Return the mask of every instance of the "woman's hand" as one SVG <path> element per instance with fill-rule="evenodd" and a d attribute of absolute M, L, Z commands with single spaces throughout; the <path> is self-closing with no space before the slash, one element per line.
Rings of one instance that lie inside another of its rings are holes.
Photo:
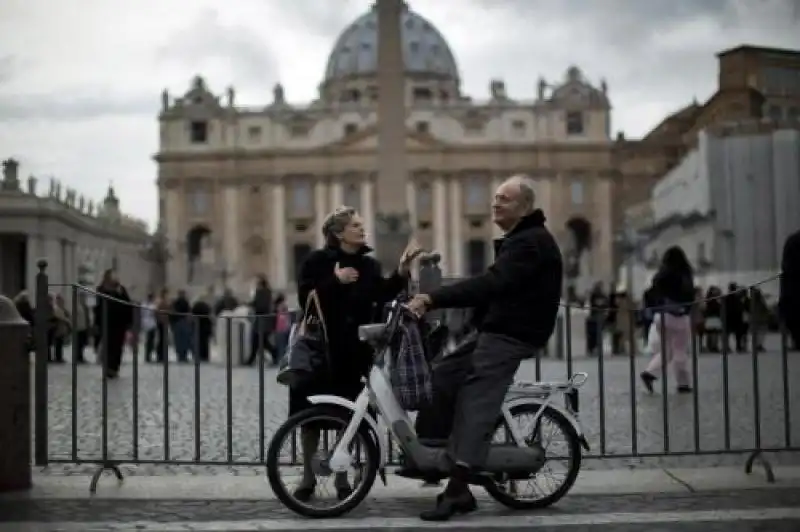
<path fill-rule="evenodd" d="M 354 268 L 350 267 L 341 268 L 339 263 L 337 262 L 334 268 L 334 273 L 340 283 L 345 284 L 349 284 L 358 280 L 359 275 L 358 271 Z"/>
<path fill-rule="evenodd" d="M 409 273 L 411 264 L 419 255 L 423 253 L 423 249 L 417 244 L 416 240 L 412 238 L 409 242 L 402 255 L 401 256 L 398 268 L 398 272 L 402 275 L 406 275 Z"/>

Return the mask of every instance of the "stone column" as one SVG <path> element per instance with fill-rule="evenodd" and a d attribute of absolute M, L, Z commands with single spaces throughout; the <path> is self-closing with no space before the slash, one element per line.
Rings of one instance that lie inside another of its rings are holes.
<path fill-rule="evenodd" d="M 223 189 L 223 211 L 225 215 L 223 218 L 223 250 L 226 260 L 227 266 L 231 273 L 232 286 L 235 290 L 241 288 L 242 284 L 242 266 L 240 252 L 242 246 L 239 223 L 240 215 L 239 189 L 235 186 L 228 186 Z"/>
<path fill-rule="evenodd" d="M 406 200 L 407 165 L 406 154 L 405 77 L 401 33 L 401 15 L 407 8 L 403 0 L 378 0 L 376 4 L 378 23 L 378 64 L 377 68 L 378 102 L 378 165 L 377 188 L 377 216 L 376 227 L 381 234 L 376 234 L 377 254 L 383 265 L 394 263 L 405 246 L 410 228 Z"/>
<path fill-rule="evenodd" d="M 447 185 L 443 176 L 437 176 L 433 182 L 432 193 L 433 231 L 433 244 L 434 250 L 442 255 L 442 259 L 440 265 L 442 271 L 449 273 L 449 266 L 452 262 L 451 252 L 448 248 L 447 241 L 447 215 L 448 211 L 447 200 Z"/>
<path fill-rule="evenodd" d="M 342 183 L 339 178 L 334 177 L 331 181 L 330 186 L 331 210 L 339 207 L 343 205 L 344 201 L 344 192 Z"/>
<path fill-rule="evenodd" d="M 271 205 L 273 234 L 271 256 L 272 254 L 272 269 L 275 285 L 279 287 L 286 287 L 290 281 L 287 274 L 287 261 L 286 224 L 285 185 L 281 182 L 276 182 L 272 188 L 272 200 Z"/>
<path fill-rule="evenodd" d="M 66 257 L 64 270 L 65 274 L 65 284 L 72 284 L 77 283 L 77 263 L 76 243 L 72 241 L 66 241 L 65 244 L 65 257 Z M 72 308 L 72 296 L 73 290 L 70 288 L 63 288 L 62 291 L 68 310 Z"/>
<path fill-rule="evenodd" d="M 46 256 L 43 237 L 39 234 L 30 234 L 27 236 L 26 253 L 26 273 L 25 286 L 31 298 L 33 298 L 33 294 L 36 286 L 37 262 Z"/>
<path fill-rule="evenodd" d="M 449 234 L 451 260 L 450 265 L 450 274 L 454 276 L 459 277 L 463 275 L 464 244 L 463 239 L 462 222 L 462 190 L 461 181 L 455 177 L 451 177 L 449 184 L 450 192 L 449 196 L 450 202 L 449 208 L 450 216 L 450 236 Z"/>
<path fill-rule="evenodd" d="M 184 287 L 186 283 L 186 259 L 185 252 L 186 234 L 181 234 L 183 206 L 182 197 L 176 188 L 162 189 L 165 196 L 164 220 L 166 243 L 166 247 L 170 257 L 166 269 L 165 287 Z M 98 262 L 93 259 L 92 263 L 96 267 Z"/>
<path fill-rule="evenodd" d="M 374 198 L 374 186 L 371 179 L 368 175 L 360 184 L 360 208 L 369 241 L 375 244 L 375 221 Z"/>
<path fill-rule="evenodd" d="M 492 202 L 496 190 L 500 186 L 504 179 L 501 175 L 493 175 L 490 186 L 491 187 L 489 201 Z M 499 238 L 503 236 L 503 231 L 496 225 L 492 221 L 492 238 Z M 490 255 L 493 257 L 493 250 Z M 493 262 L 490 259 L 489 263 Z"/>
<path fill-rule="evenodd" d="M 322 225 L 329 211 L 326 196 L 328 192 L 326 183 L 321 178 L 317 177 L 314 186 L 314 202 L 315 224 L 314 230 L 316 235 L 316 245 L 319 248 L 324 246 L 324 238 L 321 231 Z"/>
<path fill-rule="evenodd" d="M 409 214 L 409 221 L 412 228 L 412 232 L 416 231 L 418 227 L 417 205 L 416 196 L 416 183 L 410 180 L 406 184 L 406 199 L 407 211 Z"/>
<path fill-rule="evenodd" d="M 615 276 L 613 265 L 613 211 L 612 207 L 613 185 L 611 179 L 597 175 L 594 184 L 595 199 L 599 199 L 596 204 L 598 208 L 594 219 L 590 221 L 593 227 L 592 258 L 594 278 L 608 282 L 613 280 Z"/>
<path fill-rule="evenodd" d="M 539 176 L 535 178 L 535 206 L 543 211 L 548 220 L 548 226 L 553 229 L 559 224 L 558 228 L 562 227 L 566 220 L 555 220 L 557 210 L 553 204 L 553 196 L 552 191 L 553 187 L 553 183 L 551 178 Z"/>

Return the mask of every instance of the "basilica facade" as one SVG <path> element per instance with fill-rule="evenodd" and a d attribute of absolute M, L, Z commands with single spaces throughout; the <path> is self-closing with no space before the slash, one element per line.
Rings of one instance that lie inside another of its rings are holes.
<path fill-rule="evenodd" d="M 259 108 L 238 107 L 234 87 L 219 95 L 200 75 L 191 82 L 188 91 L 176 97 L 164 91 L 160 116 L 160 148 L 154 159 L 158 162 L 161 231 L 168 250 L 167 283 L 174 288 L 225 284 L 244 294 L 254 274 L 266 274 L 275 288 L 292 292 L 298 266 L 311 250 L 324 244 L 319 226 L 327 213 L 339 205 L 357 206 L 373 234 L 380 197 L 403 191 L 412 231 L 423 246 L 440 252 L 445 276 L 464 276 L 483 271 L 492 259 L 492 239 L 499 235 L 491 222 L 490 208 L 494 187 L 509 174 L 527 173 L 537 181 L 537 204 L 547 214 L 549 226 L 568 255 L 572 282 L 585 286 L 597 280 L 612 281 L 615 269 L 615 235 L 623 200 L 635 189 L 642 198 L 661 168 L 633 162 L 631 143 L 611 134 L 610 92 L 604 80 L 588 80 L 579 67 L 566 65 L 561 79 L 541 79 L 526 99 L 511 98 L 502 80 L 487 80 L 487 98 L 477 100 L 462 92 L 456 57 L 439 30 L 406 5 L 400 19 L 405 87 L 405 147 L 407 170 L 404 186 L 383 190 L 378 176 L 378 24 L 376 7 L 361 16 L 341 33 L 329 56 L 316 101 L 297 106 L 280 84 L 274 87 L 272 101 Z"/>

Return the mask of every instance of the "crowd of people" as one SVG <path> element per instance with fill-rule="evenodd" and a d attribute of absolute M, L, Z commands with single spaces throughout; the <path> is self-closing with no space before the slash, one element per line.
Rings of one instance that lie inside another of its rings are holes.
<path fill-rule="evenodd" d="M 763 342 L 765 333 L 777 326 L 777 316 L 768 304 L 762 290 L 757 287 L 743 287 L 731 282 L 725 294 L 720 287 L 713 285 L 704 290 L 700 287 L 694 287 L 692 299 L 687 302 L 690 318 L 690 329 L 697 339 L 697 349 L 698 353 L 743 352 L 750 350 L 752 337 L 759 352 L 764 350 Z M 588 310 L 585 326 L 587 355 L 596 356 L 602 351 L 601 343 L 604 337 L 610 338 L 610 352 L 614 354 L 636 354 L 641 344 L 646 348 L 654 319 L 657 297 L 652 286 L 644 290 L 640 302 L 633 299 L 625 289 L 605 290 L 602 283 L 597 283 L 589 293 L 585 303 L 576 298 L 571 302 Z"/>
<path fill-rule="evenodd" d="M 95 350 L 97 362 L 106 364 L 107 376 L 112 379 L 118 376 L 125 346 L 141 340 L 145 361 L 157 363 L 167 360 L 171 345 L 175 352 L 178 363 L 193 361 L 209 362 L 217 317 L 241 308 L 243 304 L 228 290 L 211 306 L 211 296 L 200 296 L 191 303 L 186 291 L 180 290 L 172 297 L 167 289 L 163 289 L 157 294 L 149 294 L 144 302 L 133 301 L 114 270 L 106 270 L 100 284 L 93 290 L 78 290 L 75 305 L 67 305 L 62 294 L 48 294 L 47 359 L 52 363 L 64 363 L 65 346 L 69 346 L 77 364 L 86 364 L 85 352 L 90 346 Z M 288 307 L 284 294 L 273 295 L 266 277 L 260 276 L 257 281 L 253 297 L 247 306 L 253 323 L 251 328 L 249 353 L 245 363 L 253 366 L 264 353 L 269 355 L 270 364 L 277 364 L 287 348 L 293 316 Z M 26 321 L 33 324 L 35 319 L 35 306 L 27 291 L 23 291 L 14 299 L 17 310 Z M 34 339 L 31 334 L 28 349 L 34 350 Z"/>

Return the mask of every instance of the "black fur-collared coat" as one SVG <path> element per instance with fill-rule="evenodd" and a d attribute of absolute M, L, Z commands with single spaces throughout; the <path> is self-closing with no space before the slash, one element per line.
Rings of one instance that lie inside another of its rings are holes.
<path fill-rule="evenodd" d="M 372 364 L 372 349 L 358 340 L 358 326 L 380 321 L 384 304 L 389 301 L 407 287 L 408 278 L 396 272 L 389 277 L 383 277 L 380 262 L 368 255 L 372 249 L 366 246 L 356 253 L 348 253 L 337 247 L 327 247 L 312 252 L 302 264 L 298 277 L 298 303 L 304 306 L 311 291 L 316 290 L 319 296 L 323 316 L 328 330 L 330 372 L 305 389 L 290 389 L 289 414 L 292 415 L 310 406 L 306 396 L 318 394 L 332 394 L 354 400 L 363 388 L 361 378 L 366 375 Z M 337 262 L 341 268 L 352 267 L 359 272 L 358 281 L 347 284 L 340 283 L 334 273 Z"/>

